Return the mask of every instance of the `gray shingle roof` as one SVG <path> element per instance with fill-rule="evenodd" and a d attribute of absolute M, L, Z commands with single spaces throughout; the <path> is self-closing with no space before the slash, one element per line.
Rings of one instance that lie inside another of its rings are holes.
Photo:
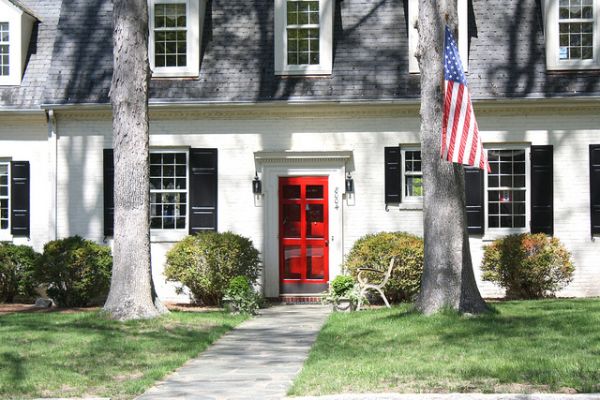
<path fill-rule="evenodd" d="M 407 23 L 405 15 L 408 0 L 350 0 L 336 1 L 334 24 L 334 54 L 333 75 L 324 77 L 279 77 L 274 75 L 273 52 L 273 0 L 213 0 L 209 2 L 205 23 L 200 75 L 198 79 L 153 80 L 151 84 L 151 99 L 184 102 L 207 101 L 340 100 L 404 99 L 419 97 L 419 76 L 408 74 Z M 468 79 L 474 98 L 537 97 L 580 95 L 600 95 L 600 75 L 596 72 L 561 74 L 548 74 L 545 69 L 544 41 L 539 0 L 472 0 L 469 21 L 470 42 Z M 111 0 L 64 0 L 45 101 L 51 104 L 108 102 L 112 66 L 111 29 Z"/>
<path fill-rule="evenodd" d="M 0 87 L 0 107 L 26 109 L 38 108 L 41 103 L 51 61 L 53 46 L 57 30 L 61 0 L 21 0 L 19 3 L 32 12 L 41 21 L 34 24 L 28 51 L 28 60 L 20 86 Z"/>

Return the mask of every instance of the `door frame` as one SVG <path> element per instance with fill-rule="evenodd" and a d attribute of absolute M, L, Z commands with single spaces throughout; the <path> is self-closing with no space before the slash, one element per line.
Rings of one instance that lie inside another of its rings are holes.
<path fill-rule="evenodd" d="M 343 198 L 346 167 L 346 163 L 352 158 L 352 153 L 348 151 L 338 152 L 255 152 L 255 162 L 263 183 L 263 195 L 259 205 L 263 208 L 264 227 L 263 270 L 262 278 L 263 292 L 266 297 L 274 298 L 279 297 L 279 227 L 279 177 L 310 176 L 319 176 L 328 177 L 329 187 L 328 199 L 329 231 L 329 276 L 330 280 L 341 273 L 341 266 L 343 262 L 343 209 L 344 202 Z"/>

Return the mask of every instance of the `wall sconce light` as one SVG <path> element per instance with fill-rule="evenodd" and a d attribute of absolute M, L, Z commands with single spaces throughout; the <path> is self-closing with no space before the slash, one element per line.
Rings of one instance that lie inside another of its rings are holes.
<path fill-rule="evenodd" d="M 347 173 L 347 175 L 345 181 L 345 192 L 348 193 L 353 193 L 354 191 L 354 186 L 353 179 L 350 173 Z"/>
<path fill-rule="evenodd" d="M 255 176 L 252 182 L 252 190 L 253 194 L 258 195 L 262 194 L 262 185 L 261 181 L 258 177 L 257 172 L 255 172 Z"/>

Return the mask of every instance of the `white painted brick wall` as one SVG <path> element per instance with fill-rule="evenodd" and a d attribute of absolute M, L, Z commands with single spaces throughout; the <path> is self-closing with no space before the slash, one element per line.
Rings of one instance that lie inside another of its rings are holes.
<path fill-rule="evenodd" d="M 344 204 L 344 252 L 347 253 L 356 239 L 367 233 L 401 230 L 422 235 L 422 216 L 420 211 L 392 209 L 385 211 L 384 201 L 383 147 L 418 143 L 418 115 L 407 118 L 305 119 L 233 120 L 195 120 L 182 118 L 151 122 L 151 146 L 215 147 L 219 149 L 219 231 L 229 230 L 250 237 L 258 249 L 264 249 L 263 208 L 255 206 L 250 184 L 255 170 L 253 152 L 286 150 L 301 151 L 353 151 L 353 159 L 349 168 L 355 181 L 355 197 L 352 205 Z M 484 115 L 477 118 L 485 142 L 547 144 L 554 144 L 555 198 L 555 233 L 572 252 L 577 269 L 573 283 L 560 294 L 566 296 L 600 296 L 600 286 L 596 284 L 600 278 L 600 240 L 591 240 L 589 232 L 589 184 L 588 147 L 589 143 L 600 143 L 600 115 L 583 115 L 560 117 L 548 114 L 537 116 L 522 115 L 505 117 Z M 102 241 L 102 148 L 112 146 L 110 120 L 72 121 L 59 119 L 59 235 L 64 236 L 78 234 L 98 241 Z M 160 276 L 168 243 L 154 243 L 152 251 L 154 274 L 159 295 L 168 300 L 185 300 L 187 296 L 176 296 L 173 284 L 166 284 Z M 484 296 L 500 297 L 503 291 L 488 282 L 481 282 L 478 267 L 486 241 L 472 237 L 471 244 L 475 273 Z"/>
<path fill-rule="evenodd" d="M 48 241 L 49 212 L 48 205 L 49 199 L 48 146 L 47 138 L 48 130 L 43 115 L 36 118 L 15 120 L 2 120 L 0 124 L 0 160 L 30 161 L 30 193 L 31 197 L 30 204 L 30 230 L 31 238 L 15 237 L 12 241 L 16 244 L 24 244 L 33 246 L 36 251 L 42 251 L 44 243 Z"/>

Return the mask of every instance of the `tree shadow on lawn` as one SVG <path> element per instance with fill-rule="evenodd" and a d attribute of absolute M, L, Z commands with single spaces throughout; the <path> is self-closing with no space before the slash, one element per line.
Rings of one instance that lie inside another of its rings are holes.
<path fill-rule="evenodd" d="M 144 372 L 136 378 L 155 380 L 164 374 L 165 370 L 172 369 L 200 352 L 225 332 L 235 326 L 234 322 L 217 321 L 189 320 L 182 315 L 169 321 L 163 319 L 136 321 L 121 323 L 109 319 L 98 311 L 80 314 L 14 314 L 0 317 L 0 335 L 7 343 L 15 343 L 16 350 L 3 353 L 0 359 L 0 370 L 10 371 L 5 377 L 17 393 L 22 382 L 39 373 L 70 375 L 86 391 L 86 382 L 113 382 L 116 375 L 131 374 L 137 371 Z M 48 386 L 60 386 L 61 382 L 52 382 L 52 378 L 48 378 Z"/>
<path fill-rule="evenodd" d="M 501 383 L 524 383 L 525 391 L 529 385 L 548 385 L 548 390 L 554 391 L 566 387 L 582 392 L 600 391 L 600 332 L 597 328 L 600 324 L 600 300 L 555 300 L 516 302 L 507 302 L 497 306 L 497 313 L 472 317 L 462 316 L 455 313 L 444 313 L 427 317 L 409 311 L 393 312 L 382 315 L 374 315 L 372 324 L 395 322 L 403 335 L 397 340 L 390 340 L 378 346 L 398 347 L 398 340 L 402 342 L 402 346 L 416 346 L 419 357 L 435 363 L 436 359 L 445 357 L 452 360 L 447 366 L 440 365 L 440 369 L 448 368 L 453 374 L 466 381 L 482 382 L 491 380 Z"/>

